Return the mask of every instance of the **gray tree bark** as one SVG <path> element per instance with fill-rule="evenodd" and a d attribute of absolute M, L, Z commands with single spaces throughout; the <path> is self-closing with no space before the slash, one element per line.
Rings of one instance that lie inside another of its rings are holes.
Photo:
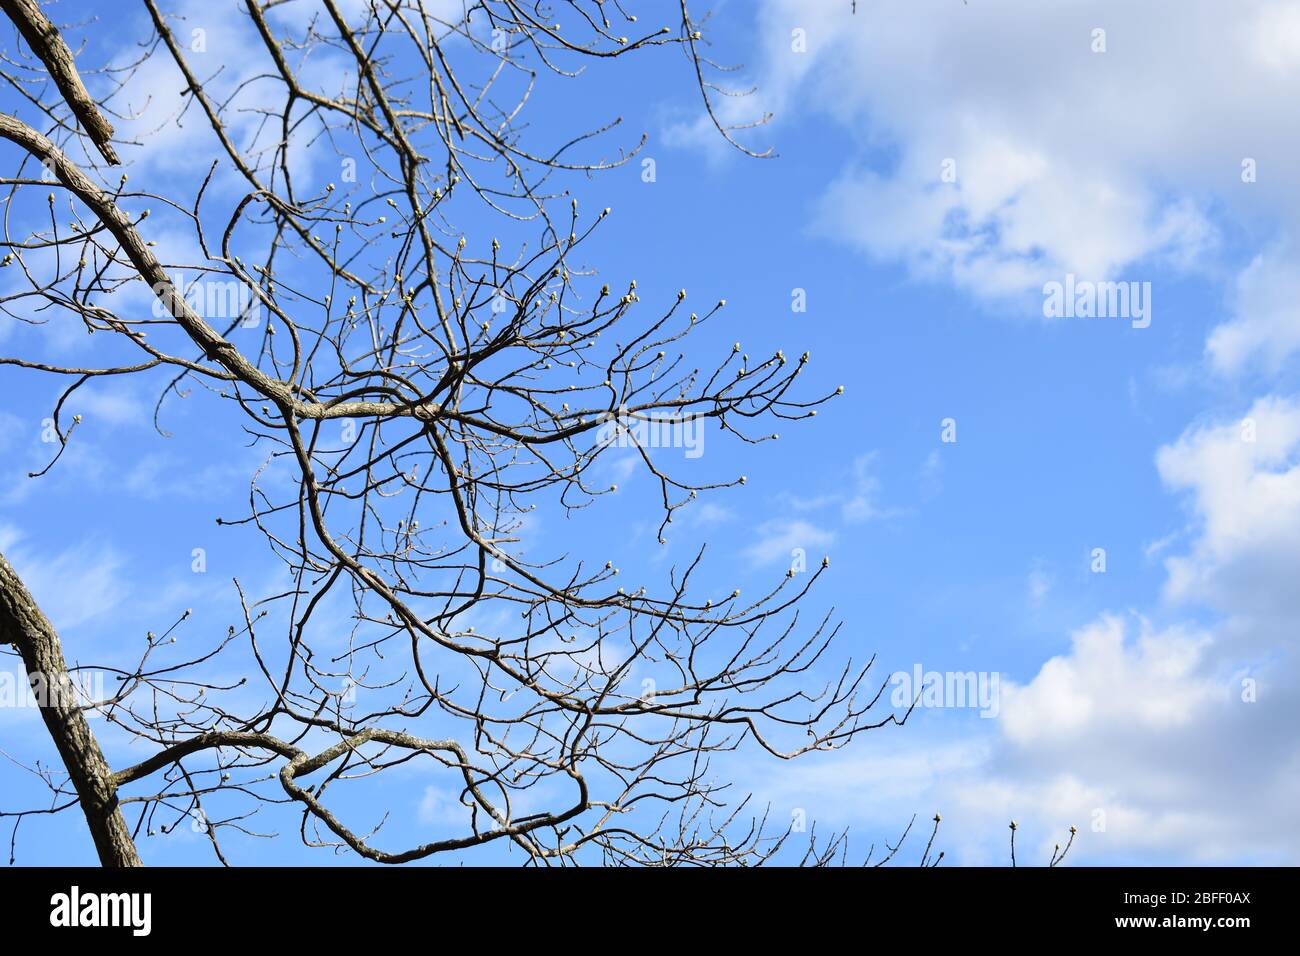
<path fill-rule="evenodd" d="M 58 634 L 7 560 L 0 553 L 0 640 L 15 646 L 23 659 L 29 682 L 34 680 L 43 684 L 44 692 L 37 695 L 41 716 L 59 752 L 77 794 L 102 865 L 110 867 L 142 866 L 128 826 L 121 812 L 110 768 L 75 695 L 66 692 L 72 685 Z"/>
<path fill-rule="evenodd" d="M 76 68 L 74 58 L 57 28 L 44 14 L 36 0 L 0 0 L 0 7 L 14 23 L 31 49 L 42 62 L 80 123 L 107 162 L 112 165 L 119 165 L 120 161 L 111 144 L 114 129 L 100 111 L 85 87 Z"/>

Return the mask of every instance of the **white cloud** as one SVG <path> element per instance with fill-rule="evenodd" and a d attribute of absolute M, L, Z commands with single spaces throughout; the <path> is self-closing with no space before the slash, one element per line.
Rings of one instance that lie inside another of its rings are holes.
<path fill-rule="evenodd" d="M 1039 568 L 1035 568 L 1028 574 L 1027 583 L 1028 594 L 1031 604 L 1036 606 L 1041 605 L 1046 599 L 1050 593 L 1054 582 L 1053 576 L 1046 570 Z"/>
<path fill-rule="evenodd" d="M 146 426 L 152 423 L 151 410 L 142 398 L 134 380 L 123 377 L 102 378 L 77 390 L 67 401 L 62 412 L 63 423 L 66 428 L 71 415 L 76 414 L 83 416 L 83 427 L 90 427 L 91 423 L 118 426 L 132 425 Z"/>
<path fill-rule="evenodd" d="M 953 791 L 974 819 L 1000 806 L 1008 813 L 1030 813 L 1045 826 L 1079 825 L 1095 860 L 1137 851 L 1173 861 L 1287 861 L 1300 859 L 1300 746 L 1292 731 L 1300 715 L 1294 620 L 1300 608 L 1291 579 L 1300 560 L 1300 400 L 1269 397 L 1256 401 L 1242 419 L 1195 426 L 1156 455 L 1159 473 L 1170 489 L 1184 494 L 1193 519 L 1185 548 L 1166 559 L 1166 597 L 1178 607 L 1210 607 L 1223 615 L 1213 627 L 1178 625 L 1157 629 L 1141 619 L 1135 636 L 1127 620 L 1107 614 L 1074 634 L 1069 652 L 1050 658 L 1026 685 L 1003 682 L 998 748 L 985 768 Z"/>
<path fill-rule="evenodd" d="M 1206 348 L 1211 364 L 1220 372 L 1231 375 L 1239 372 L 1253 360 L 1258 362 L 1267 372 L 1276 373 L 1284 360 L 1300 348 L 1300 263 L 1290 248 L 1274 247 L 1259 254 L 1237 277 L 1233 299 L 1233 318 L 1216 329 L 1209 338 Z"/>
<path fill-rule="evenodd" d="M 802 520 L 788 520 L 774 519 L 759 526 L 757 530 L 758 540 L 743 552 L 754 565 L 765 565 L 780 561 L 790 562 L 793 550 L 801 548 L 806 552 L 829 546 L 835 539 L 835 534 Z"/>
<path fill-rule="evenodd" d="M 1191 526 L 1163 541 L 1171 611 L 1217 610 L 1220 619 L 1211 624 L 1175 623 L 1158 627 L 1139 615 L 1104 614 L 1073 633 L 1069 647 L 1047 660 L 1023 683 L 1002 675 L 998 718 L 961 727 L 948 722 L 940 739 L 925 734 L 930 719 L 953 719 L 947 712 L 915 714 L 908 726 L 909 750 L 867 743 L 806 770 L 796 766 L 780 794 L 838 822 L 868 822 L 874 830 L 938 808 L 947 822 L 941 842 L 956 863 L 1005 863 L 1007 819 L 1022 822 L 1022 859 L 1045 860 L 1072 824 L 1081 831 L 1073 855 L 1081 862 L 1285 862 L 1300 860 L 1300 744 L 1293 733 L 1300 716 L 1294 623 L 1300 608 L 1292 578 L 1300 560 L 1300 400 L 1271 397 L 1256 401 L 1241 419 L 1196 425 L 1157 454 L 1158 471 L 1169 489 L 1184 494 Z M 853 800 L 867 782 L 880 801 L 869 810 L 854 810 Z"/>
<path fill-rule="evenodd" d="M 1139 850 L 1182 861 L 1295 858 L 1300 855 L 1297 833 L 1300 751 L 1290 734 L 1278 730 L 1294 723 L 1296 698 L 1287 670 L 1262 667 L 1253 671 L 1269 689 L 1250 702 L 1243 695 L 1242 675 L 1225 664 L 1232 654 L 1224 636 L 1178 627 L 1156 630 L 1143 620 L 1135 638 L 1123 618 L 1105 616 L 1075 634 L 1069 653 L 1050 659 L 1026 686 L 1004 685 L 1000 726 L 1002 749 L 967 799 L 986 811 L 998 805 L 1033 815 L 1047 826 L 1079 825 L 1095 859 Z"/>
<path fill-rule="evenodd" d="M 1158 471 L 1169 488 L 1188 494 L 1198 534 L 1186 553 L 1167 558 L 1167 596 L 1174 601 L 1207 603 L 1238 618 L 1249 617 L 1258 627 L 1274 622 L 1268 633 L 1292 633 L 1289 623 L 1300 610 L 1300 600 L 1291 578 L 1300 554 L 1300 400 L 1268 397 L 1256 402 L 1240 420 L 1193 428 L 1157 454 Z"/>
<path fill-rule="evenodd" d="M 853 463 L 853 494 L 843 503 L 842 512 L 844 520 L 851 522 L 867 521 L 875 518 L 887 516 L 890 512 L 881 508 L 879 502 L 881 483 L 876 473 L 876 453 L 872 452 L 858 456 Z"/>
<path fill-rule="evenodd" d="M 1108 615 L 1074 634 L 1070 653 L 1048 660 L 1028 686 L 1002 685 L 1003 730 L 1009 741 L 1025 749 L 1046 746 L 1053 750 L 1085 742 L 1103 732 L 1155 734 L 1186 725 L 1200 708 L 1213 700 L 1226 700 L 1226 685 L 1201 679 L 1196 675 L 1209 636 L 1179 631 L 1152 632 L 1145 622 L 1135 645 L 1127 645 L 1124 619 Z"/>
<path fill-rule="evenodd" d="M 1103 860 L 1138 852 L 1173 861 L 1287 861 L 1300 859 L 1300 748 L 1292 730 L 1300 716 L 1294 621 L 1300 606 L 1291 578 L 1300 559 L 1300 401 L 1270 397 L 1256 401 L 1242 419 L 1195 426 L 1156 455 L 1159 472 L 1168 487 L 1185 495 L 1193 520 L 1185 547 L 1167 559 L 1166 596 L 1178 607 L 1210 607 L 1223 616 L 1213 627 L 1178 625 L 1157 629 L 1141 619 L 1135 636 L 1128 620 L 1106 614 L 1074 635 L 1069 651 L 1051 659 L 1023 686 L 1004 680 L 996 751 L 985 767 L 951 790 L 974 826 L 995 810 L 1033 816 L 1042 827 L 1081 826 L 1091 859 Z"/>
<path fill-rule="evenodd" d="M 782 497 L 783 504 L 795 512 L 806 513 L 838 506 L 841 520 L 847 523 L 854 523 L 895 516 L 900 512 L 881 504 L 882 483 L 878 475 L 878 452 L 871 451 L 860 454 L 854 458 L 847 481 L 841 480 L 840 485 L 847 487 L 847 491 L 837 491 L 805 497 L 787 494 Z"/>
<path fill-rule="evenodd" d="M 927 4 L 861 5 L 855 20 L 837 0 L 766 0 L 761 18 L 766 53 L 756 77 L 767 107 L 791 121 L 837 122 L 856 142 L 818 204 L 820 230 L 874 257 L 991 300 L 1035 296 L 1042 283 L 1070 271 L 1083 278 L 1147 279 L 1155 269 L 1190 269 L 1215 281 L 1226 276 L 1231 318 L 1207 337 L 1208 365 L 1228 377 L 1258 368 L 1275 375 L 1300 348 L 1300 253 L 1291 224 L 1300 212 L 1300 179 L 1289 175 L 1300 132 L 1276 122 L 1290 107 L 1300 66 L 1300 13 L 1281 0 L 1241 0 L 1228 18 L 1212 0 L 1029 4 L 1000 0 L 955 7 L 940 17 Z M 1005 860 L 1006 820 L 1013 815 L 1049 849 L 1071 823 L 1081 829 L 1077 856 L 1093 862 L 1143 858 L 1174 862 L 1300 860 L 1300 749 L 1292 731 L 1300 717 L 1294 625 L 1300 602 L 1292 577 L 1300 558 L 1300 400 L 1273 396 L 1257 400 L 1243 418 L 1196 425 L 1156 456 L 1163 483 L 1186 498 L 1191 520 L 1152 549 L 1165 555 L 1167 612 L 1187 617 L 1158 627 L 1145 619 L 1102 614 L 1019 685 L 1004 677 L 999 720 L 979 723 L 959 743 L 913 740 L 930 754 L 965 746 L 979 758 L 920 775 L 910 754 L 846 752 L 789 783 L 818 779 L 851 804 L 859 780 L 903 780 L 886 802 L 896 813 L 942 807 L 967 863 Z M 1218 235 L 1244 231 L 1264 238 L 1240 273 Z M 790 30 L 807 31 L 808 53 L 790 51 Z M 1106 30 L 1106 53 L 1090 49 L 1097 27 Z M 847 816 L 880 821 L 880 808 L 854 812 Z M 1037 574 L 1029 588 L 1042 596 L 1048 581 Z M 951 159 L 955 181 L 941 175 Z"/>
<path fill-rule="evenodd" d="M 23 543 L 23 535 L 13 528 L 0 528 L 0 547 L 57 631 L 62 634 L 85 623 L 104 618 L 122 603 L 129 591 L 125 570 L 127 562 L 116 549 L 102 544 L 85 542 L 52 555 L 37 553 Z"/>
<path fill-rule="evenodd" d="M 1053 657 L 1023 686 L 1003 678 L 999 719 L 953 726 L 958 713 L 916 712 L 899 738 L 872 734 L 858 746 L 817 761 L 793 764 L 778 783 L 760 789 L 779 806 L 799 806 L 825 826 L 867 825 L 872 834 L 896 832 L 914 812 L 921 821 L 938 809 L 945 822 L 937 845 L 957 864 L 1006 864 L 1008 820 L 1020 822 L 1019 860 L 1042 865 L 1074 825 L 1080 831 L 1072 855 L 1076 862 L 1295 862 L 1300 856 L 1300 750 L 1292 732 L 1300 700 L 1278 672 L 1259 671 L 1262 689 L 1256 703 L 1243 702 L 1238 674 L 1223 666 L 1211 634 L 1177 627 L 1161 629 L 1108 614 L 1077 631 L 1067 652 Z"/>
<path fill-rule="evenodd" d="M 692 527 L 704 527 L 717 525 L 731 520 L 734 516 L 733 512 L 724 506 L 711 501 L 696 502 L 692 507 L 686 511 L 686 520 Z"/>
<path fill-rule="evenodd" d="M 1087 279 L 1145 279 L 1158 267 L 1222 270 L 1219 221 L 1281 238 L 1239 277 L 1236 318 L 1212 337 L 1208 356 L 1219 370 L 1232 374 L 1260 355 L 1271 368 L 1300 347 L 1300 318 L 1295 309 L 1300 253 L 1285 240 L 1300 207 L 1300 180 L 1288 173 L 1300 146 L 1300 130 L 1276 120 L 1290 110 L 1300 66 L 1299 16 L 1285 0 L 1239 0 L 1228 18 L 1213 0 L 1024 3 L 997 0 L 936 12 L 927 4 L 860 5 L 855 17 L 841 0 L 765 0 L 759 21 L 763 53 L 754 72 L 758 102 L 721 103 L 727 117 L 738 120 L 770 109 L 781 123 L 834 121 L 857 143 L 818 204 L 817 228 L 880 260 L 903 263 L 917 275 L 943 281 L 991 299 L 1021 298 L 1028 309 L 1044 283 L 1070 272 Z M 807 53 L 791 50 L 791 30 L 807 34 Z M 1092 50 L 1097 28 L 1105 29 L 1105 53 Z M 1244 183 L 1242 163 L 1253 161 L 1257 181 Z M 674 130 L 677 141 L 706 140 Z M 955 182 L 941 175 L 950 160 Z"/>
<path fill-rule="evenodd" d="M 418 820 L 424 824 L 444 827 L 462 825 L 469 816 L 470 811 L 460 804 L 454 795 L 435 785 L 427 785 L 424 790 L 417 811 Z"/>

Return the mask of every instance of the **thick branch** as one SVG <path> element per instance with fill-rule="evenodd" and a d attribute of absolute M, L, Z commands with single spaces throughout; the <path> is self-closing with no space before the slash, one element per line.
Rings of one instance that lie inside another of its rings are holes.
<path fill-rule="evenodd" d="M 77 792 L 102 865 L 124 867 L 142 865 L 129 830 L 119 808 L 112 773 L 74 694 L 58 635 L 4 556 L 0 553 L 0 640 L 18 647 L 29 678 L 43 688 L 37 696 L 41 714 Z"/>
<path fill-rule="evenodd" d="M 120 161 L 111 144 L 114 129 L 100 111 L 85 87 L 76 68 L 74 58 L 58 30 L 44 14 L 35 0 L 0 0 L 0 7 L 14 23 L 31 49 L 46 67 L 55 84 L 82 126 L 109 165 L 120 165 Z"/>

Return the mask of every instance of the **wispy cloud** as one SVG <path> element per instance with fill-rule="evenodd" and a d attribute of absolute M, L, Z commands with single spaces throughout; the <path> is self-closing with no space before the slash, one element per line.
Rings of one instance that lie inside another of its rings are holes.
<path fill-rule="evenodd" d="M 827 547 L 835 541 L 835 533 L 802 520 L 775 519 L 764 523 L 756 529 L 757 540 L 743 551 L 754 566 L 769 565 L 778 561 L 790 562 L 796 551 L 801 548 L 806 554 Z"/>

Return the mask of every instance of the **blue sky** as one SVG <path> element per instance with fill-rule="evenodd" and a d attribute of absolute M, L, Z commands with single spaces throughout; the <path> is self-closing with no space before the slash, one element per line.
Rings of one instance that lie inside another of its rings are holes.
<path fill-rule="evenodd" d="M 914 669 L 999 675 L 998 716 L 958 707 L 919 708 L 905 726 L 871 731 L 845 750 L 785 763 L 742 752 L 726 770 L 779 820 L 801 811 L 822 826 L 852 830 L 852 854 L 940 811 L 949 863 L 1003 863 L 1007 820 L 1019 820 L 1021 857 L 1045 861 L 1071 825 L 1080 828 L 1073 859 L 1091 863 L 1296 862 L 1300 776 L 1293 570 L 1300 550 L 1299 258 L 1290 233 L 1300 206 L 1300 136 L 1286 120 L 1300 88 L 1300 10 L 1286 2 L 860 2 L 854 15 L 847 0 L 719 0 L 711 29 L 719 59 L 741 63 L 760 92 L 734 109 L 776 115 L 744 141 L 779 155 L 758 161 L 730 149 L 704 124 L 687 62 L 672 50 L 624 58 L 572 82 L 544 84 L 531 110 L 540 135 L 621 115 L 626 143 L 644 130 L 656 178 L 646 183 L 639 164 L 568 183 L 584 206 L 614 208 L 591 259 L 611 286 L 635 277 L 643 301 L 670 301 L 680 287 L 705 302 L 727 298 L 725 316 L 695 343 L 704 355 L 739 340 L 753 354 L 810 352 L 812 382 L 846 394 L 772 443 L 740 447 L 711 432 L 691 475 L 749 481 L 708 499 L 659 546 L 645 477 L 610 466 L 621 488 L 589 520 L 542 512 L 529 529 L 532 554 L 568 547 L 613 555 L 631 581 L 708 541 L 711 581 L 752 591 L 785 574 L 794 547 L 832 560 L 807 607 L 843 620 L 839 654 L 877 658 L 879 679 Z M 56 383 L 7 368 L 0 376 L 0 543 L 61 631 L 70 659 L 111 659 L 193 607 L 179 637 L 224 631 L 237 612 L 231 577 L 269 594 L 278 578 L 263 541 L 212 521 L 239 511 L 260 455 L 247 447 L 236 415 L 200 391 L 167 407 L 168 439 L 151 428 L 157 379 L 94 384 L 71 408 L 85 417 L 66 456 L 44 479 L 25 478 L 49 458 L 39 435 Z M 1150 327 L 1119 318 L 1044 318 L 1043 285 L 1068 276 L 1151 284 Z M 195 125 L 124 150 L 151 189 L 189 191 L 217 150 Z M 448 827 L 447 793 L 412 769 L 383 792 L 395 843 Z M 26 820 L 19 832 L 19 863 L 90 863 L 93 849 L 76 817 Z M 0 351 L 80 361 L 94 349 L 76 329 L 24 326 L 0 315 Z M 292 817 L 266 814 L 278 840 L 229 839 L 235 862 L 331 863 L 332 854 L 299 846 Z M 25 766 L 54 756 L 34 711 L 0 707 L 0 749 Z M 223 1 L 170 5 L 211 28 L 208 57 L 239 65 L 240 18 Z M 128 7 L 111 35 L 99 23 L 74 32 L 91 57 L 120 57 L 148 29 L 143 11 Z M 140 843 L 146 863 L 210 863 L 206 841 L 186 826 Z M 4 810 L 42 800 L 31 774 L 0 763 Z M 140 132 L 163 121 L 171 76 L 151 78 L 156 117 L 126 124 Z M 104 742 L 114 766 L 140 758 L 123 741 Z M 323 183 L 332 173 L 305 158 L 303 176 Z M 193 548 L 207 549 L 207 573 L 191 572 Z M 81 6 L 64 1 L 58 19 L 76 22 Z M 791 311 L 793 290 L 805 290 L 807 311 Z M 956 442 L 942 441 L 943 420 L 955 422 Z"/>

